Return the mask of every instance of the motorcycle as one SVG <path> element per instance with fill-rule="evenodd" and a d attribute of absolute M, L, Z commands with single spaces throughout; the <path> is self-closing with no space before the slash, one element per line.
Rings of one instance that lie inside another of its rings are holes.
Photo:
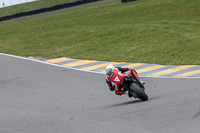
<path fill-rule="evenodd" d="M 138 98 L 142 100 L 142 101 L 146 101 L 148 100 L 148 96 L 145 92 L 145 90 L 144 83 L 142 83 L 137 74 L 134 70 L 130 70 L 130 71 L 124 73 L 128 73 L 128 77 L 127 75 L 123 80 L 123 89 L 129 93 L 135 98 Z"/>

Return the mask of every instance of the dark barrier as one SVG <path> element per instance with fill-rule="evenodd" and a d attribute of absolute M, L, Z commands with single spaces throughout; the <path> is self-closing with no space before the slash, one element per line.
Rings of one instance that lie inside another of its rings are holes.
<path fill-rule="evenodd" d="M 131 2 L 132 1 L 137 1 L 135 0 L 121 0 L 121 3 Z"/>
<path fill-rule="evenodd" d="M 98 1 L 102 1 L 100 0 L 81 0 L 73 2 L 72 2 L 58 5 L 46 8 L 43 8 L 31 11 L 25 12 L 23 12 L 7 16 L 1 17 L 0 16 L 0 21 L 3 21 L 12 19 L 21 17 L 33 15 L 43 13 L 57 10 L 71 7 L 80 5 L 89 3 Z"/>

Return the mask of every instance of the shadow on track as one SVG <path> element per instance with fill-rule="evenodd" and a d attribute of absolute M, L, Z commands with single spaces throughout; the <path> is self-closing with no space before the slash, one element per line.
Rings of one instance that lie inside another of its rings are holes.
<path fill-rule="evenodd" d="M 127 105 L 134 104 L 142 102 L 141 100 L 132 100 L 134 101 L 131 101 L 120 103 L 115 104 L 108 106 L 111 107 L 123 106 Z"/>
<path fill-rule="evenodd" d="M 132 101 L 131 101 L 120 103 L 109 105 L 103 107 L 101 107 L 105 109 L 106 108 L 111 108 L 116 107 L 129 105 L 134 104 L 141 103 L 143 101 L 139 100 L 134 100 Z"/>

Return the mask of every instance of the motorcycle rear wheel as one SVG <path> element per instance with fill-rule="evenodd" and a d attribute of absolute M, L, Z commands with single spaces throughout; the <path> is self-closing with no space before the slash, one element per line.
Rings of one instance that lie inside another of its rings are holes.
<path fill-rule="evenodd" d="M 130 86 L 130 91 L 131 91 L 137 95 L 137 98 L 141 99 L 143 101 L 147 101 L 148 100 L 148 96 L 145 92 L 140 86 L 135 83 L 131 83 Z"/>

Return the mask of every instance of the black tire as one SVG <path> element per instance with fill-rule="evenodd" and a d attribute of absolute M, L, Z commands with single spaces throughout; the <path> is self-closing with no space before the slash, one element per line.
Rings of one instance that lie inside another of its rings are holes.
<path fill-rule="evenodd" d="M 130 86 L 131 91 L 133 91 L 138 97 L 140 99 L 143 101 L 147 101 L 148 100 L 148 96 L 145 92 L 140 86 L 135 83 L 131 83 Z"/>

